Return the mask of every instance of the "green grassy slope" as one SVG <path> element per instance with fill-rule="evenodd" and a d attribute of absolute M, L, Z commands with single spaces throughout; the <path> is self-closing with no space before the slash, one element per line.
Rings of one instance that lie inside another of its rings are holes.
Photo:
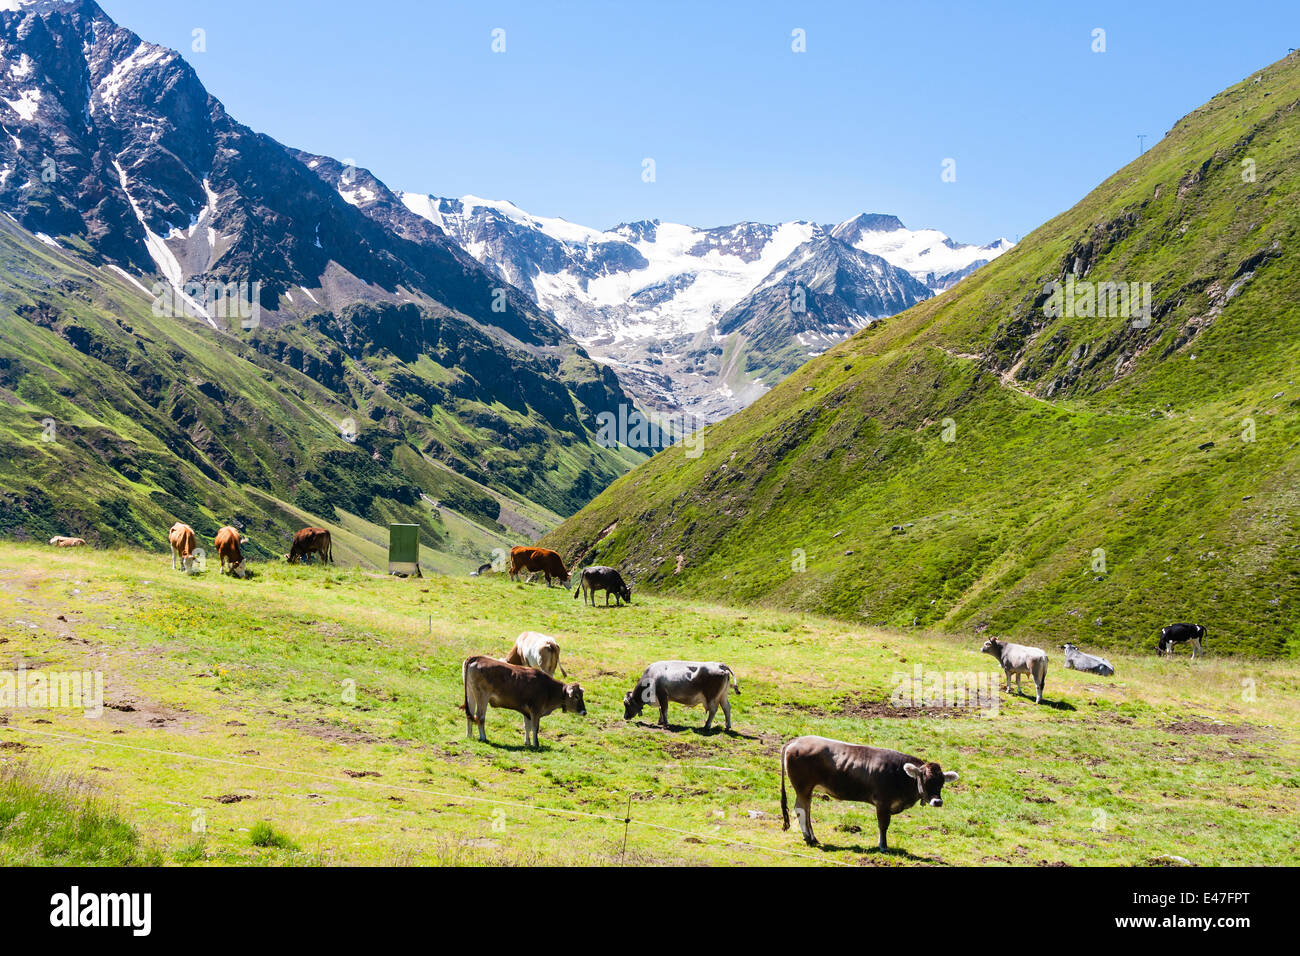
<path fill-rule="evenodd" d="M 462 317 L 410 306 L 356 306 L 339 316 L 323 314 L 301 325 L 244 332 L 217 331 L 194 319 L 154 316 L 148 296 L 112 271 L 87 266 L 74 249 L 47 246 L 6 220 L 0 220 L 0 535 L 40 540 L 66 532 L 103 545 L 131 543 L 158 547 L 174 520 L 186 520 L 204 539 L 232 520 L 245 528 L 256 556 L 281 553 L 302 522 L 339 527 L 354 519 L 370 529 L 360 536 L 377 545 L 388 521 L 420 523 L 435 566 L 459 570 L 478 565 L 493 548 L 550 527 L 638 457 L 597 447 L 583 426 L 573 396 L 599 384 L 579 381 L 590 361 L 547 370 L 548 359 L 517 353 L 506 373 L 496 366 L 506 350 Z M 538 407 L 502 404 L 521 382 Z M 344 546 L 343 558 L 374 561 L 378 549 Z M 341 422 L 355 421 L 355 441 L 345 440 Z"/>
<path fill-rule="evenodd" d="M 698 459 L 671 448 L 620 480 L 547 538 L 559 549 L 639 571 L 638 582 L 665 591 L 829 613 L 843 618 L 902 627 L 977 628 L 1047 641 L 1066 637 L 1091 646 L 1151 648 L 1159 626 L 1178 620 L 1202 621 L 1216 650 L 1276 655 L 1295 651 L 1300 558 L 1300 242 L 1300 59 L 1292 55 L 1184 117 L 1160 143 L 1007 253 L 945 294 L 874 326 L 806 365 L 746 411 L 707 429 Z M 1122 316 L 1047 316 L 1046 285 L 1072 276 L 1082 281 L 1152 282 L 1153 316 L 1145 328 Z"/>
<path fill-rule="evenodd" d="M 0 669 L 99 670 L 107 706 L 97 719 L 70 710 L 0 709 L 0 862 L 129 861 L 193 864 L 379 863 L 1000 864 L 1142 865 L 1173 854 L 1202 865 L 1300 862 L 1295 822 L 1300 801 L 1300 664 L 1213 656 L 1197 662 L 1115 653 L 1112 680 L 1063 670 L 1054 650 L 1043 705 L 1002 692 L 993 715 L 888 706 L 900 675 L 988 672 L 978 635 L 896 634 L 805 614 L 712 606 L 658 595 L 619 609 L 588 608 L 563 589 L 511 583 L 503 575 L 399 580 L 354 569 L 255 565 L 252 580 L 172 572 L 165 558 L 129 550 L 73 551 L 0 542 Z M 808 732 L 905 750 L 960 772 L 941 809 L 915 808 L 896 818 L 889 833 L 893 855 L 877 855 L 872 807 L 816 800 L 813 821 L 825 848 L 812 850 L 780 825 L 778 755 L 782 741 Z M 540 752 L 523 751 L 519 716 L 494 709 L 487 716 L 488 744 L 465 740 L 460 664 L 468 653 L 503 653 L 525 628 L 556 635 L 567 674 L 584 686 L 588 714 L 545 717 Z M 723 660 L 736 670 L 743 692 L 732 697 L 734 734 L 700 732 L 702 711 L 672 706 L 668 732 L 655 728 L 653 714 L 627 723 L 620 702 L 649 661 L 676 657 Z M 58 793 L 44 797 L 7 780 L 87 780 L 96 814 Z"/>

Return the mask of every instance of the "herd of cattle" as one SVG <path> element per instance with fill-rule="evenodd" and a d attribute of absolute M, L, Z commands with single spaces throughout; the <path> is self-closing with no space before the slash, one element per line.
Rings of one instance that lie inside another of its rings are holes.
<path fill-rule="evenodd" d="M 868 803 L 876 808 L 880 850 L 887 850 L 886 834 L 891 817 L 919 803 L 941 808 L 943 785 L 958 780 L 958 774 L 910 754 L 807 734 L 785 742 L 780 751 L 782 829 L 790 829 L 786 780 L 795 792 L 794 808 L 801 833 L 808 845 L 817 845 L 811 822 L 811 796 L 819 787 L 833 799 Z M 511 710 L 523 715 L 525 747 L 539 748 L 540 719 L 556 711 L 587 715 L 582 686 L 555 679 L 555 671 L 568 678 L 560 662 L 560 648 L 556 639 L 531 630 L 519 634 L 505 659 L 476 654 L 463 661 L 462 675 L 468 738 L 487 742 L 485 722 L 489 706 Z M 647 704 L 659 708 L 659 725 L 667 729 L 669 703 L 702 707 L 706 714 L 703 728 L 707 733 L 721 708 L 727 733 L 732 730 L 729 691 L 740 693 L 739 681 L 730 667 L 720 662 L 667 660 L 651 663 L 623 699 L 625 721 L 640 716 Z M 1034 681 L 1036 703 L 1042 702 L 1049 657 L 1042 649 L 991 638 L 980 648 L 1001 664 L 1010 694 L 1013 675 L 1020 695 L 1022 675 Z M 523 546 L 510 550 L 509 575 L 516 580 L 525 573 L 545 575 L 548 588 L 554 579 L 567 588 L 572 577 L 561 556 L 551 549 Z M 582 570 L 574 594 L 595 605 L 597 592 L 605 592 L 605 606 L 613 595 L 616 606 L 631 602 L 631 589 L 616 568 L 592 565 Z M 318 555 L 323 562 L 334 562 L 329 530 L 305 527 L 296 533 L 285 560 L 292 564 Z M 242 578 L 248 574 L 241 547 L 249 541 L 234 527 L 222 527 L 213 539 L 223 572 Z M 1190 643 L 1193 659 L 1203 653 L 1204 626 L 1179 622 L 1162 628 L 1156 651 L 1169 656 L 1177 644 Z M 179 521 L 169 531 L 173 568 L 189 572 L 199 551 L 195 531 Z M 1065 643 L 1066 668 L 1107 676 L 1116 673 L 1109 661 Z M 49 544 L 59 547 L 85 546 L 84 539 L 56 535 Z M 492 569 L 485 564 L 475 574 Z"/>

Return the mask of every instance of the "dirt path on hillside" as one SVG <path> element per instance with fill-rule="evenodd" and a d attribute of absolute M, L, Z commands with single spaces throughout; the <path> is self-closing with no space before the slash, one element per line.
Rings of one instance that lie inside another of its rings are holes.
<path fill-rule="evenodd" d="M 153 729 L 185 734 L 197 734 L 205 721 L 192 712 L 151 700 L 126 679 L 125 659 L 130 658 L 133 667 L 148 667 L 151 654 L 140 648 L 110 645 L 81 636 L 83 631 L 90 631 L 99 626 L 87 619 L 87 612 L 68 604 L 56 604 L 40 593 L 40 584 L 55 579 L 38 569 L 0 568 L 0 657 L 1 667 L 101 673 L 103 677 L 103 714 L 98 718 L 118 733 L 130 729 Z M 52 640 L 58 650 L 40 648 L 35 642 Z M 75 585 L 79 580 L 72 574 L 63 579 Z"/>

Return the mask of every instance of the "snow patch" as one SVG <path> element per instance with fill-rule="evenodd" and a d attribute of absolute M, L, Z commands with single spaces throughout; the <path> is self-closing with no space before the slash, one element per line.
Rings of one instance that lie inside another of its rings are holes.
<path fill-rule="evenodd" d="M 127 174 L 118 160 L 114 159 L 114 165 L 119 175 L 121 186 L 137 219 L 145 233 L 146 245 L 151 257 L 177 296 L 194 308 L 198 314 L 202 315 L 213 329 L 218 329 L 217 324 L 203 306 L 185 293 L 183 287 L 183 271 L 179 262 L 166 244 L 165 240 L 149 228 L 139 206 L 131 195 Z"/>
<path fill-rule="evenodd" d="M 12 65 L 9 70 L 9 74 L 13 79 L 18 80 L 24 79 L 31 74 L 33 67 L 33 62 L 28 54 L 23 53 L 18 62 Z"/>
<path fill-rule="evenodd" d="M 11 100 L 6 98 L 5 102 L 21 117 L 26 121 L 32 121 L 35 117 L 42 95 L 40 90 L 34 88 L 21 91 L 17 99 Z"/>
<path fill-rule="evenodd" d="M 110 114 L 114 112 L 117 100 L 132 73 L 169 59 L 173 52 L 161 46 L 156 46 L 142 41 L 126 58 L 119 62 L 97 88 L 101 99 L 109 108 Z"/>

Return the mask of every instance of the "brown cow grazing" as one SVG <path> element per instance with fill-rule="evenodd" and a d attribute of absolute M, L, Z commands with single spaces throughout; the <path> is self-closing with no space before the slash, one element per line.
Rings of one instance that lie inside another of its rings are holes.
<path fill-rule="evenodd" d="M 534 667 L 553 677 L 558 666 L 561 676 L 567 676 L 560 662 L 560 648 L 554 638 L 534 631 L 526 631 L 519 634 L 505 661 L 511 664 Z"/>
<path fill-rule="evenodd" d="M 852 744 L 818 736 L 802 736 L 786 743 L 781 750 L 781 806 L 784 830 L 790 827 L 785 782 L 787 774 L 796 793 L 795 810 L 804 839 L 810 845 L 816 845 L 810 818 L 811 800 L 814 789 L 820 787 L 835 799 L 870 803 L 876 807 L 879 833 L 879 850 L 887 852 L 886 834 L 891 816 L 907 809 L 920 800 L 932 807 L 942 807 L 941 791 L 944 783 L 958 780 L 957 772 L 944 772 L 938 763 L 930 762 L 892 750 Z"/>
<path fill-rule="evenodd" d="M 323 563 L 333 563 L 331 534 L 327 529 L 308 527 L 300 530 L 296 533 L 289 554 L 284 556 L 286 561 L 291 564 L 297 563 L 300 559 L 313 555 L 319 555 Z"/>
<path fill-rule="evenodd" d="M 227 561 L 230 565 L 230 574 L 241 579 L 246 578 L 248 574 L 240 546 L 247 541 L 237 529 L 231 526 L 225 526 L 219 530 L 214 541 L 216 549 L 220 558 L 221 571 L 225 572 Z"/>
<path fill-rule="evenodd" d="M 195 533 L 191 527 L 178 521 L 171 528 L 169 532 L 169 540 L 172 550 L 172 562 L 173 570 L 177 570 L 177 562 L 179 558 L 183 570 L 188 573 L 192 572 L 197 539 Z"/>
<path fill-rule="evenodd" d="M 467 717 L 467 738 L 473 739 L 473 729 L 477 725 L 480 740 L 486 743 L 485 718 L 489 705 L 516 711 L 524 715 L 525 745 L 541 749 L 538 737 L 540 719 L 558 709 L 586 716 L 582 687 L 577 684 L 565 684 L 535 668 L 506 663 L 484 655 L 468 657 L 463 664 L 464 699 L 462 706 Z"/>
<path fill-rule="evenodd" d="M 61 548 L 86 546 L 86 542 L 83 538 L 63 536 L 55 536 L 50 539 L 49 544 Z"/>
<path fill-rule="evenodd" d="M 566 587 L 570 579 L 570 575 L 560 555 L 555 551 L 543 548 L 524 546 L 515 546 L 510 551 L 510 577 L 517 580 L 517 575 L 523 571 L 544 573 L 549 588 L 553 577 L 557 579 Z"/>

